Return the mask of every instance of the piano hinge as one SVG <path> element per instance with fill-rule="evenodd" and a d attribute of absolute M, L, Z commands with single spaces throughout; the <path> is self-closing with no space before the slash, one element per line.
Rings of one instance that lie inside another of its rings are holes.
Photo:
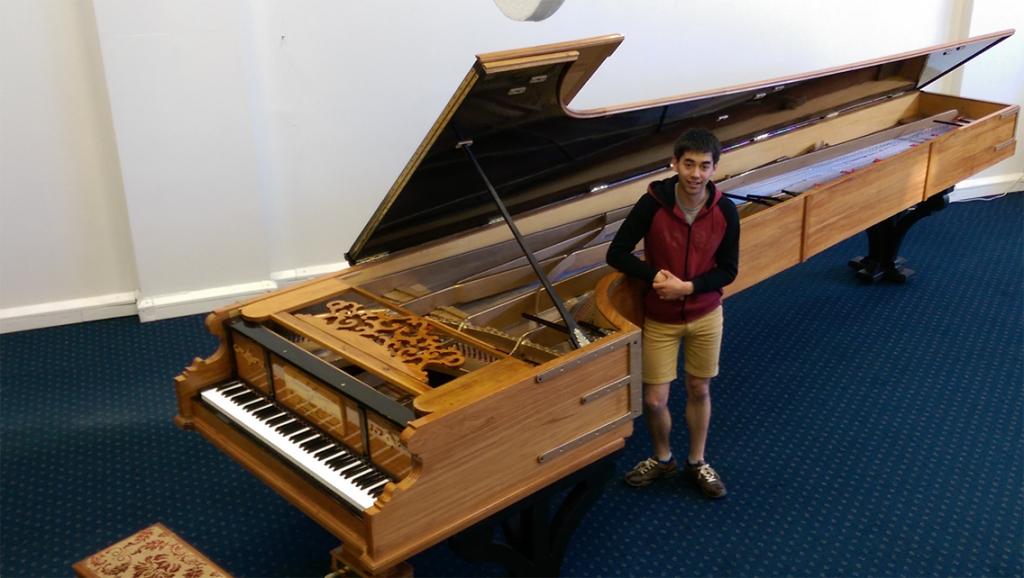
<path fill-rule="evenodd" d="M 536 382 L 542 382 L 556 377 L 567 371 L 571 370 L 590 362 L 597 358 L 630 344 L 639 345 L 639 335 L 631 340 L 618 340 L 602 346 L 593 351 L 562 364 L 557 367 L 538 373 L 536 377 Z"/>
<path fill-rule="evenodd" d="M 356 265 L 361 265 L 376 262 L 384 259 L 389 256 L 389 252 L 384 252 L 379 254 L 374 255 L 357 260 Z"/>

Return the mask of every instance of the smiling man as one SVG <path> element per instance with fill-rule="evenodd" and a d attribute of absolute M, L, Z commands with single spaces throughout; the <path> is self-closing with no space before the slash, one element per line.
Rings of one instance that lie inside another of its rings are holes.
<path fill-rule="evenodd" d="M 670 442 L 672 420 L 668 405 L 671 382 L 676 379 L 679 348 L 683 345 L 684 381 L 687 392 L 685 416 L 689 434 L 689 452 L 682 473 L 708 497 L 715 498 L 726 496 L 726 486 L 704 458 L 711 413 L 710 382 L 717 375 L 723 328 L 722 289 L 734 280 L 738 271 L 739 221 L 735 206 L 711 183 L 722 149 L 718 139 L 708 129 L 689 129 L 674 144 L 671 167 L 677 174 L 669 179 L 653 182 L 628 215 L 609 248 L 606 261 L 616 269 L 652 284 L 645 298 L 643 345 L 644 414 L 656 455 L 641 462 L 624 477 L 632 486 L 645 486 L 656 480 L 677 474 L 677 464 Z M 644 242 L 645 262 L 632 254 L 641 238 Z"/>

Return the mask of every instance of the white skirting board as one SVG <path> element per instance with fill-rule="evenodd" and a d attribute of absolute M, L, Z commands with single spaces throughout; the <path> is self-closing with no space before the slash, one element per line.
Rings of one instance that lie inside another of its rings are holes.
<path fill-rule="evenodd" d="M 950 201 L 953 202 L 984 198 L 1017 192 L 1024 192 L 1024 172 L 1018 172 L 990 177 L 966 180 L 958 183 L 954 191 L 950 195 Z"/>
<path fill-rule="evenodd" d="M 141 321 L 146 322 L 200 313 L 206 313 L 223 306 L 277 289 L 278 285 L 272 281 L 257 282 L 168 295 L 156 296 L 143 298 L 138 301 L 138 314 Z"/>
<path fill-rule="evenodd" d="M 36 305 L 0 309 L 0 333 L 6 333 L 118 317 L 133 315 L 137 313 L 137 296 L 135 292 L 127 292 L 72 300 L 44 303 Z"/>
<path fill-rule="evenodd" d="M 0 334 L 138 314 L 141 321 L 146 322 L 208 312 L 236 302 L 308 279 L 340 270 L 348 266 L 343 262 L 272 273 L 270 280 L 167 295 L 143 297 L 137 292 L 122 293 L 27 306 L 0 309 Z"/>

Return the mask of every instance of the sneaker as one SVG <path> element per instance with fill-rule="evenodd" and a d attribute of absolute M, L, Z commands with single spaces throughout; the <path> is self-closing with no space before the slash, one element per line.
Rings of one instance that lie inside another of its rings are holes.
<path fill-rule="evenodd" d="M 636 467 L 625 475 L 625 482 L 630 485 L 636 487 L 646 486 L 656 479 L 667 478 L 674 476 L 677 472 L 677 465 L 674 455 L 667 464 L 663 464 L 658 461 L 656 457 L 652 457 L 639 463 Z"/>
<path fill-rule="evenodd" d="M 707 497 L 717 499 L 725 496 L 727 493 L 726 487 L 716 472 L 706 462 L 702 461 L 695 465 L 691 465 L 686 461 L 683 470 L 684 476 L 698 487 Z"/>

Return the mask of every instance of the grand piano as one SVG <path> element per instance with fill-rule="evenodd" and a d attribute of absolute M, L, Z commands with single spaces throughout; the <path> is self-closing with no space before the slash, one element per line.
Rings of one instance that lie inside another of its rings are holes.
<path fill-rule="evenodd" d="M 866 274 L 900 274 L 903 264 L 893 252 L 908 226 L 878 232 L 880 223 L 927 214 L 942 204 L 954 184 L 1013 154 L 1019 107 L 943 95 L 923 90 L 940 77 L 1010 36 L 1007 31 L 838 68 L 720 90 L 602 110 L 576 111 L 566 106 L 623 39 L 618 35 L 481 55 L 346 256 L 353 267 L 214 311 L 205 323 L 221 344 L 208 359 L 197 358 L 176 380 L 178 427 L 195 430 L 340 540 L 335 560 L 364 576 L 409 573 L 405 559 L 457 535 L 617 454 L 641 412 L 639 297 L 644 288 L 608 269 L 603 256 L 619 225 L 650 180 L 667 177 L 671 143 L 687 127 L 707 127 L 724 143 L 717 184 L 734 198 L 741 216 L 740 273 L 726 295 L 743 290 L 861 231 L 874 230 L 870 254 L 856 265 Z"/>

